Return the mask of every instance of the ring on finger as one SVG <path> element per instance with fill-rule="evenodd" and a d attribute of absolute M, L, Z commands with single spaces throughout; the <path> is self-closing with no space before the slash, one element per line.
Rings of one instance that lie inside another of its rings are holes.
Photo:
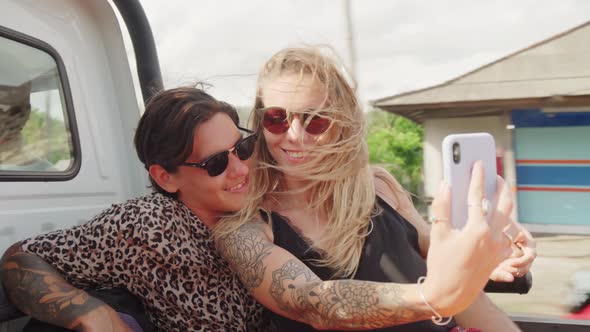
<path fill-rule="evenodd" d="M 486 198 L 483 198 L 480 204 L 468 204 L 468 207 L 480 207 L 482 212 L 483 216 L 487 216 L 489 212 L 490 205 L 490 201 Z"/>

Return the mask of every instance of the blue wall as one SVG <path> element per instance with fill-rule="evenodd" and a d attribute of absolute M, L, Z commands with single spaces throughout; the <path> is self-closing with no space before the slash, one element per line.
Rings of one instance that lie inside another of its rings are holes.
<path fill-rule="evenodd" d="M 518 196 L 518 208 L 519 220 L 525 223 L 578 225 L 590 225 L 590 113 L 544 113 L 539 110 L 513 110 L 512 120 L 515 127 L 514 142 Z"/>

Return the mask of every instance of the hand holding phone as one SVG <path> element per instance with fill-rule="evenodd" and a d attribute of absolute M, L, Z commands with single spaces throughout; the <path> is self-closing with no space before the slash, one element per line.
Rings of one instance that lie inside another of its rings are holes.
<path fill-rule="evenodd" d="M 481 208 L 469 208 L 469 217 L 463 229 L 453 229 L 451 222 L 451 189 L 448 183 L 443 185 L 432 202 L 431 211 L 432 222 L 430 237 L 431 242 L 427 255 L 427 273 L 426 280 L 423 284 L 425 292 L 431 292 L 430 297 L 437 308 L 452 308 L 451 314 L 464 310 L 482 290 L 488 281 L 491 274 L 501 262 L 506 261 L 512 254 L 510 242 L 502 231 L 509 225 L 513 205 L 512 194 L 502 178 L 496 177 L 499 194 L 496 206 L 489 210 L 487 216 Z M 486 195 L 483 162 L 477 162 L 473 165 L 467 192 L 468 197 L 462 202 L 464 207 L 467 201 L 472 203 L 481 201 Z"/>
<path fill-rule="evenodd" d="M 454 228 L 462 228 L 467 222 L 469 208 L 467 199 L 473 164 L 478 160 L 481 160 L 483 164 L 485 181 L 485 197 L 489 202 L 489 211 L 492 212 L 495 206 L 496 180 L 496 156 L 495 143 L 493 137 L 487 133 L 471 133 L 469 134 L 455 134 L 445 137 L 442 144 L 442 150 L 444 174 L 444 178 L 450 187 L 451 193 L 451 214 L 450 218 Z M 491 218 L 491 213 L 486 217 Z"/>

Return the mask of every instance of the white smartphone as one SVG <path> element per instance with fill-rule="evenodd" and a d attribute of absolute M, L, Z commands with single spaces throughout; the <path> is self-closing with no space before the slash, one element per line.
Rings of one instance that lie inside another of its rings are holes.
<path fill-rule="evenodd" d="M 468 215 L 468 205 L 467 200 L 472 169 L 475 161 L 480 160 L 483 162 L 485 181 L 485 195 L 490 203 L 490 213 L 495 207 L 496 177 L 496 151 L 494 139 L 489 133 L 471 133 L 469 134 L 454 134 L 445 137 L 442 144 L 442 149 L 444 177 L 450 187 L 451 193 L 451 214 L 450 219 L 454 228 L 461 228 L 466 224 Z M 492 213 L 487 216 L 490 218 Z"/>

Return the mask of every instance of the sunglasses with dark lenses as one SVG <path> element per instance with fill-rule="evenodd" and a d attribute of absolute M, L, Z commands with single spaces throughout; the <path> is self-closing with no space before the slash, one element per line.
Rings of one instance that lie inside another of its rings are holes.
<path fill-rule="evenodd" d="M 241 160 L 246 160 L 250 158 L 254 151 L 256 142 L 258 135 L 252 131 L 244 128 L 239 127 L 237 128 L 249 134 L 248 136 L 239 140 L 233 147 L 210 156 L 201 162 L 199 163 L 191 163 L 185 162 L 180 165 L 186 166 L 202 168 L 206 170 L 209 176 L 213 177 L 222 174 L 227 168 L 229 161 L 229 153 L 233 153 Z"/>
<path fill-rule="evenodd" d="M 282 134 L 288 131 L 290 127 L 290 117 L 294 116 L 288 113 L 286 109 L 279 107 L 267 107 L 259 110 L 262 114 L 262 124 L 265 129 L 274 134 Z M 306 132 L 312 135 L 318 135 L 326 132 L 330 125 L 330 119 L 309 113 L 294 113 L 301 115 L 301 120 L 303 124 L 308 124 L 304 127 Z"/>

